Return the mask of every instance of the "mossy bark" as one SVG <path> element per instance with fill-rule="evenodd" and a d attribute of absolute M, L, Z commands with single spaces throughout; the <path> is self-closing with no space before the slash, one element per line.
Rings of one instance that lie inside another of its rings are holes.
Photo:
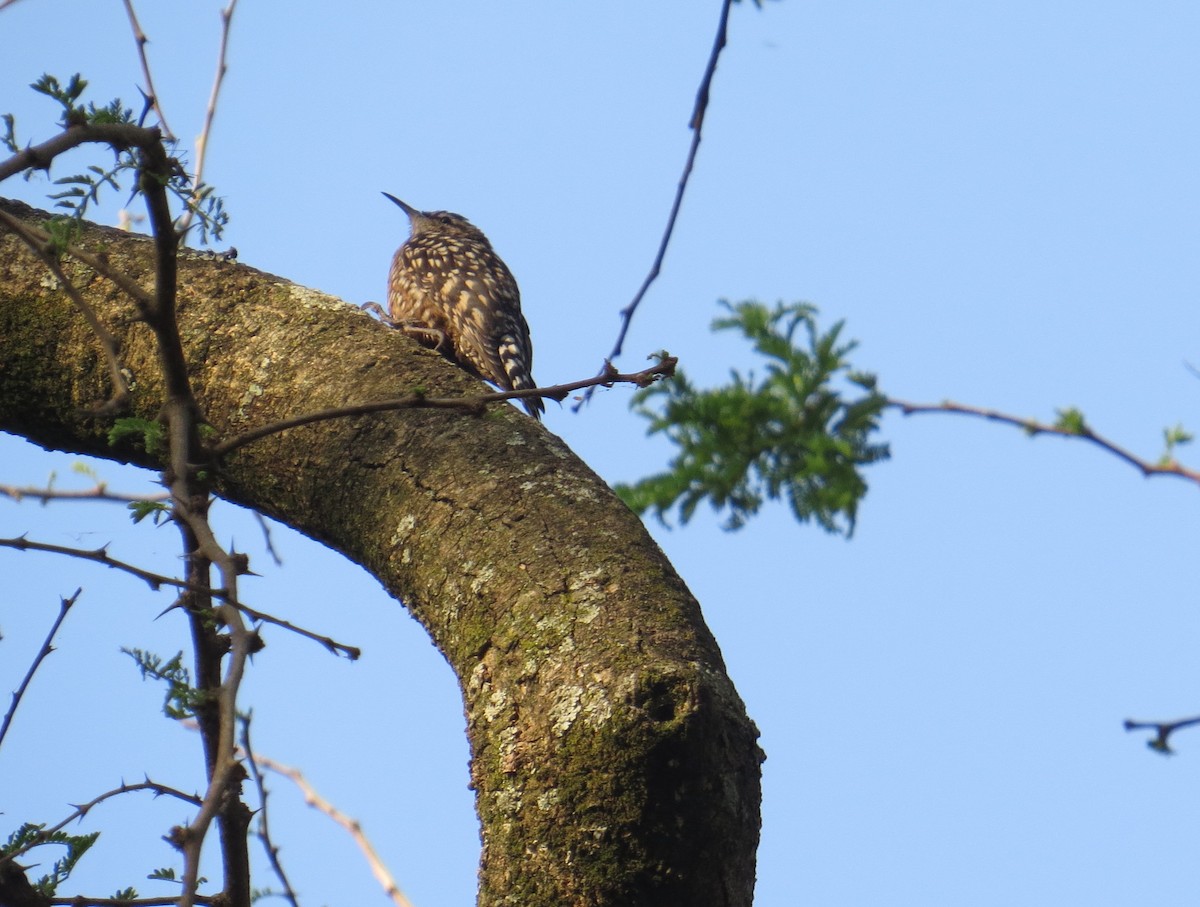
<path fill-rule="evenodd" d="M 285 522 L 369 569 L 423 624 L 460 679 L 472 754 L 471 776 L 483 829 L 480 905 L 690 905 L 749 906 L 752 899 L 759 816 L 761 750 L 697 603 L 637 519 L 557 437 L 509 406 L 478 416 L 420 409 L 324 422 L 277 434 L 234 452 L 219 472 L 219 494 Z M 220 438 L 317 409 L 396 396 L 421 389 L 447 396 L 479 390 L 476 381 L 346 303 L 241 265 L 186 256 L 180 264 L 179 324 L 199 403 Z M 0 228 L 0 427 L 44 446 L 155 466 L 143 452 L 107 445 L 105 428 L 85 411 L 109 395 L 108 373 L 96 341 L 63 293 L 18 239 Z M 68 259 L 67 270 L 122 343 L 122 364 L 132 373 L 134 414 L 155 419 L 162 398 L 151 334 L 107 281 Z M 149 288 L 152 245 L 144 238 L 89 225 L 80 243 Z M 3 209 L 35 223 L 47 215 L 2 201 Z"/>

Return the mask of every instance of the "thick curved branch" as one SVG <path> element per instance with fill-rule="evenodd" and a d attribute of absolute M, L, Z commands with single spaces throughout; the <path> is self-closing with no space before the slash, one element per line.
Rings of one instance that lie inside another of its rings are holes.
<path fill-rule="evenodd" d="M 750 722 L 695 601 L 635 516 L 552 433 L 522 415 L 497 409 L 480 418 L 436 409 L 377 414 L 326 421 L 272 435 L 228 455 L 214 478 L 218 494 L 296 527 L 365 566 L 421 621 L 456 673 L 462 687 L 472 754 L 471 773 L 483 834 L 479 904 L 544 905 L 696 904 L 749 907 L 753 891 L 761 754 Z M 437 356 L 347 304 L 240 265 L 186 258 L 180 262 L 179 328 L 197 402 L 220 440 L 354 400 L 384 399 L 417 390 L 448 397 L 478 394 L 481 385 Z M 46 446 L 162 467 L 132 443 L 109 448 L 104 425 L 78 412 L 72 401 L 91 397 L 107 379 L 94 337 L 62 293 L 46 288 L 40 265 L 11 235 L 0 232 L 0 427 Z M 162 397 L 153 333 L 142 323 L 111 319 L 131 372 L 133 414 L 156 419 Z M 79 245 L 105 245 L 109 264 L 136 281 L 153 267 L 149 240 L 89 226 Z M 88 288 L 90 304 L 106 316 L 129 302 L 110 283 L 95 280 Z M 6 209 L 27 220 L 38 213 L 4 202 Z"/>

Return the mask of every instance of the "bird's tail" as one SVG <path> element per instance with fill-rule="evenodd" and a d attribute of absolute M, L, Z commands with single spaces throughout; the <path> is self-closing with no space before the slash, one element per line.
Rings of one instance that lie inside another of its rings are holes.
<path fill-rule="evenodd" d="M 512 390 L 524 390 L 536 388 L 537 386 L 530 373 L 527 360 L 529 351 L 515 335 L 505 334 L 500 339 L 498 346 L 499 357 Z M 545 405 L 540 397 L 529 397 L 520 401 L 530 416 L 540 420 Z"/>

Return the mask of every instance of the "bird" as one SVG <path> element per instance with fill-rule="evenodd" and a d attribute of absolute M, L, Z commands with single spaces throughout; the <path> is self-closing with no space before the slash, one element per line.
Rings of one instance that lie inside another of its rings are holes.
<path fill-rule="evenodd" d="M 459 214 L 443 211 L 420 211 L 385 191 L 383 195 L 401 208 L 410 220 L 410 236 L 395 252 L 388 277 L 388 321 L 446 356 L 466 371 L 505 390 L 524 390 L 538 387 L 532 376 L 532 346 L 528 324 L 522 313 L 518 285 L 507 265 L 499 258 L 484 233 Z M 530 397 L 520 400 L 530 416 L 539 420 L 545 408 L 540 397 Z"/>

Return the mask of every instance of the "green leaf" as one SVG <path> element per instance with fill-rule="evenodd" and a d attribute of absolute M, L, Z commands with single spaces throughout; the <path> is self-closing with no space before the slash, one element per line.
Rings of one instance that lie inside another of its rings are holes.
<path fill-rule="evenodd" d="M 131 657 L 138 666 L 143 679 L 156 679 L 166 684 L 163 711 L 167 717 L 177 720 L 182 720 L 194 717 L 196 710 L 206 699 L 206 695 L 192 686 L 188 670 L 183 664 L 183 653 L 179 652 L 169 660 L 164 660 L 159 656 L 143 650 L 122 647 L 121 651 Z"/>
<path fill-rule="evenodd" d="M 1054 424 L 1056 428 L 1068 433 L 1082 436 L 1091 434 L 1091 430 L 1087 425 L 1083 413 L 1075 407 L 1065 409 L 1060 409 L 1056 411 L 1057 418 Z"/>
<path fill-rule="evenodd" d="M 124 417 L 116 420 L 109 430 L 108 435 L 109 445 L 114 447 L 126 440 L 133 439 L 140 440 L 146 452 L 152 455 L 161 454 L 165 449 L 165 427 L 161 422 L 137 417 Z"/>
<path fill-rule="evenodd" d="M 0 856 L 29 851 L 33 848 L 51 844 L 63 845 L 67 852 L 52 864 L 50 872 L 32 883 L 32 887 L 45 898 L 53 898 L 59 885 L 68 878 L 78 862 L 99 837 L 100 832 L 78 835 L 73 835 L 61 830 L 48 834 L 43 831 L 44 824 L 25 823 L 9 836 L 5 844 L 0 847 Z"/>
<path fill-rule="evenodd" d="M 130 502 L 127 506 L 131 513 L 131 519 L 134 524 L 139 523 L 148 516 L 153 518 L 154 525 L 158 526 L 170 515 L 170 509 L 166 502 L 143 500 Z"/>
<path fill-rule="evenodd" d="M 667 471 L 615 489 L 636 512 L 652 511 L 662 523 L 673 508 L 682 524 L 689 521 L 702 501 L 726 514 L 725 529 L 740 529 L 766 500 L 785 499 L 799 522 L 814 520 L 828 532 L 852 535 L 859 503 L 868 489 L 860 468 L 890 456 L 886 444 L 872 443 L 886 398 L 876 390 L 875 375 L 851 369 L 846 358 L 857 344 L 841 340 L 842 321 L 822 332 L 816 323 L 817 308 L 805 303 L 768 307 L 753 300 L 732 305 L 721 303 L 730 313 L 713 321 L 714 330 L 739 330 L 765 362 L 764 377 L 732 371 L 728 383 L 705 391 L 695 388 L 680 369 L 673 379 L 636 392 L 631 407 L 649 422 L 648 434 L 664 434 L 677 449 Z"/>
<path fill-rule="evenodd" d="M 82 226 L 78 219 L 61 215 L 57 215 L 42 224 L 49 236 L 49 243 L 51 251 L 58 255 L 64 254 L 80 233 Z"/>
<path fill-rule="evenodd" d="M 4 132 L 0 139 L 0 143 L 11 153 L 18 153 L 20 149 L 15 134 L 15 117 L 10 113 L 0 115 L 0 119 L 4 124 Z"/>

